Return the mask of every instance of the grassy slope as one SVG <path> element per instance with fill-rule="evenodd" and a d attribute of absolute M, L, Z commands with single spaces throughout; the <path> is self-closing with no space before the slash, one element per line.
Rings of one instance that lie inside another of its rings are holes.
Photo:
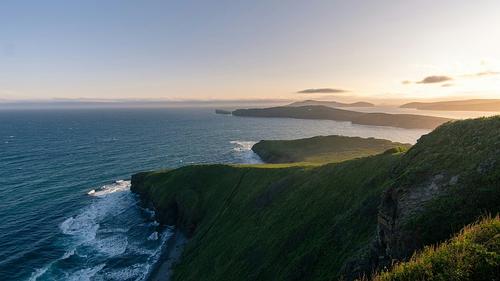
<path fill-rule="evenodd" d="M 441 196 L 437 196 L 425 204 L 422 211 L 414 216 L 406 222 L 404 228 L 416 234 L 412 239 L 424 245 L 447 239 L 455 232 L 459 230 L 465 225 L 473 222 L 479 215 L 489 213 L 500 213 L 500 116 L 488 118 L 483 118 L 450 123 L 437 129 L 431 134 L 422 137 L 418 144 L 409 150 L 395 170 L 399 175 L 393 186 L 400 193 L 408 189 L 417 189 L 422 187 L 423 180 L 438 175 L 444 175 L 446 179 L 457 175 L 457 183 L 453 185 L 447 185 L 442 187 L 445 191 Z"/>
<path fill-rule="evenodd" d="M 159 212 L 166 218 L 165 222 L 176 223 L 193 235 L 180 264 L 176 269 L 173 280 L 330 280 L 338 275 L 344 262 L 369 245 L 375 236 L 377 208 L 381 194 L 385 187 L 383 183 L 401 154 L 387 154 L 317 167 L 298 167 L 267 169 L 252 167 L 235 167 L 219 165 L 191 166 L 165 172 L 139 175 L 133 189 L 151 199 Z"/>
<path fill-rule="evenodd" d="M 401 147 L 402 152 L 412 146 L 408 144 L 397 143 L 381 139 L 353 137 L 337 136 L 319 136 L 311 138 L 295 140 L 268 140 L 260 141 L 252 147 L 252 150 L 262 158 L 266 163 L 289 163 L 294 162 L 317 163 L 328 163 L 345 161 L 346 160 L 378 154 L 392 148 Z"/>
<path fill-rule="evenodd" d="M 447 192 L 427 202 L 404 225 L 413 240 L 417 239 L 425 245 L 433 244 L 448 238 L 482 214 L 489 212 L 493 214 L 500 212 L 500 117 L 454 122 L 441 127 L 431 134 L 424 137 L 406 153 L 386 154 L 321 166 L 305 166 L 284 164 L 267 166 L 233 166 L 217 165 L 189 166 L 169 171 L 138 174 L 132 178 L 132 189 L 154 205 L 164 223 L 176 224 L 193 236 L 176 271 L 173 280 L 336 280 L 345 263 L 363 255 L 376 235 L 378 210 L 382 193 L 390 191 L 397 195 L 409 189 L 419 189 L 428 185 L 428 179 L 440 174 L 446 178 L 459 175 L 457 183 L 446 187 Z"/>
<path fill-rule="evenodd" d="M 427 247 L 422 251 L 414 256 L 410 261 L 396 265 L 391 271 L 384 272 L 372 279 L 375 281 L 397 281 L 430 280 L 498 280 L 500 277 L 500 217 L 496 217 L 483 220 L 476 224 L 466 227 L 457 235 L 452 239 L 436 247 Z"/>

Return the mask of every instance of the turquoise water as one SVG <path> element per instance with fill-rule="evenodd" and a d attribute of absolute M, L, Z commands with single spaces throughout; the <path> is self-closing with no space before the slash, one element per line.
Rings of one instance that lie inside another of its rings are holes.
<path fill-rule="evenodd" d="M 335 134 L 384 138 L 402 142 L 414 142 L 428 131 L 353 125 L 348 122 L 284 119 L 243 118 L 214 114 L 211 109 L 108 109 L 81 110 L 58 110 L 0 111 L 0 280 L 145 280 L 157 261 L 172 229 L 156 224 L 152 211 L 140 207 L 138 200 L 129 190 L 129 175 L 140 171 L 198 163 L 256 163 L 260 160 L 250 150 L 252 144 L 261 139 L 288 139 Z"/>

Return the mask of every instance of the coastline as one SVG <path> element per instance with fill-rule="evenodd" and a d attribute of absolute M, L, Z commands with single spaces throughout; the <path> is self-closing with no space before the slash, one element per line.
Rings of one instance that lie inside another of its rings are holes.
<path fill-rule="evenodd" d="M 162 254 L 159 260 L 156 268 L 151 274 L 147 280 L 152 281 L 169 281 L 172 274 L 172 269 L 175 264 L 179 261 L 185 246 L 189 239 L 179 230 L 175 230 L 175 232 L 168 242 L 165 250 Z"/>

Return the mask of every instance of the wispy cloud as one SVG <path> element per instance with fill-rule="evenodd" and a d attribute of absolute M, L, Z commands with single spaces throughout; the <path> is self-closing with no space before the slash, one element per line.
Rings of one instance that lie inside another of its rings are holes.
<path fill-rule="evenodd" d="M 433 76 L 430 76 L 426 77 L 422 80 L 415 83 L 422 84 L 427 84 L 440 83 L 452 80 L 454 79 L 450 77 L 442 75 L 437 75 Z"/>
<path fill-rule="evenodd" d="M 296 92 L 299 93 L 306 94 L 323 93 L 344 93 L 349 92 L 348 90 L 331 88 L 310 88 L 312 89 L 307 89 Z"/>
<path fill-rule="evenodd" d="M 466 75 L 464 76 L 467 77 L 480 77 L 489 76 L 500 75 L 500 72 L 494 71 L 483 71 L 485 72 L 480 72 L 472 74 Z"/>
<path fill-rule="evenodd" d="M 433 76 L 428 76 L 423 79 L 419 81 L 415 81 L 407 80 L 402 81 L 402 84 L 408 85 L 409 84 L 437 84 L 442 83 L 447 81 L 456 80 L 453 77 L 445 75 L 431 75 Z M 478 78 L 482 77 L 500 75 L 500 72 L 496 71 L 483 71 L 481 72 L 480 72 L 468 74 L 457 76 L 457 79 L 462 78 Z M 440 86 L 444 87 L 449 87 L 454 85 L 455 84 L 447 83 Z"/>

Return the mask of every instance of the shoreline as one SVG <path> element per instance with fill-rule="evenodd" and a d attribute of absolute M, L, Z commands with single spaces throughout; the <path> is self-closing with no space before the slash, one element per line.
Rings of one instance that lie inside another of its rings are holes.
<path fill-rule="evenodd" d="M 151 273 L 147 281 L 169 281 L 172 274 L 172 270 L 173 266 L 179 262 L 181 256 L 188 239 L 180 230 L 176 230 L 172 236 L 167 243 L 167 247 L 166 248 L 161 255 L 155 269 Z"/>

